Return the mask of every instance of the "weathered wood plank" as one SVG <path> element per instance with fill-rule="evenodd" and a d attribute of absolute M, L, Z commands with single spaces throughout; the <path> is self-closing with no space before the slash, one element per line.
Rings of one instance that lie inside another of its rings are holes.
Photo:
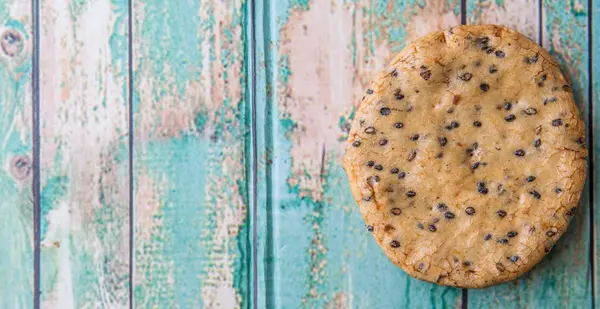
<path fill-rule="evenodd" d="M 246 222 L 248 201 L 245 138 L 248 132 L 247 105 L 245 94 L 244 50 L 245 46 L 244 1 L 198 0 L 178 1 L 134 0 L 134 106 L 134 184 L 135 232 L 134 308 L 246 308 L 250 306 L 249 267 L 250 254 L 248 239 L 250 235 Z"/>
<path fill-rule="evenodd" d="M 568 230 L 544 260 L 530 272 L 518 280 L 498 286 L 480 290 L 469 290 L 469 308 L 590 308 L 592 300 L 591 281 L 591 265 L 589 260 L 590 240 L 589 196 L 587 188 L 582 195 L 579 209 Z M 573 85 L 576 100 L 586 122 L 588 118 L 588 60 L 587 19 L 588 9 L 585 1 L 543 1 L 543 26 L 544 46 L 562 66 L 563 71 L 570 79 Z M 537 11 L 529 10 L 530 17 L 524 16 L 523 1 L 505 1 L 499 4 L 494 4 L 478 16 L 477 10 L 469 10 L 476 15 L 468 18 L 475 23 L 484 23 L 478 19 L 495 16 L 498 21 L 509 20 L 508 26 L 515 25 L 517 30 L 526 31 L 537 28 Z M 537 41 L 537 35 L 525 32 L 533 39 Z"/>
<path fill-rule="evenodd" d="M 58 1 L 42 0 L 40 6 L 40 80 L 40 155 L 41 177 L 41 307 L 49 308 L 127 308 L 129 303 L 129 207 L 127 75 L 128 62 L 127 57 L 127 0 L 102 0 Z"/>
<path fill-rule="evenodd" d="M 258 244 L 258 308 L 398 308 L 419 307 L 446 308 L 460 305 L 460 290 L 433 285 L 412 279 L 388 261 L 367 231 L 350 192 L 346 177 L 340 163 L 345 139 L 355 110 L 366 84 L 407 41 L 432 31 L 460 24 L 460 1 L 336 1 L 322 0 L 300 1 L 279 1 L 257 0 L 257 9 L 257 105 L 256 114 L 259 185 Z"/>
<path fill-rule="evenodd" d="M 496 24 L 505 26 L 518 31 L 524 34 L 534 41 L 538 43 L 540 38 L 539 27 L 539 0 L 467 0 L 467 24 Z"/>
<path fill-rule="evenodd" d="M 32 91 L 31 87 L 32 49 L 32 26 L 31 5 L 29 1 L 13 0 L 0 0 L 0 167 L 0 233 L 3 237 L 0 242 L 0 308 L 33 308 L 33 225 L 32 168 Z"/>
<path fill-rule="evenodd" d="M 593 212 L 592 223 L 594 227 L 593 243 L 595 247 L 592 255 L 594 258 L 593 262 L 595 271 L 594 275 L 595 289 L 593 292 L 595 296 L 595 308 L 600 308 L 600 258 L 599 254 L 600 250 L 600 204 L 598 203 L 600 196 L 600 1 L 593 1 L 591 10 L 592 18 L 592 25 L 590 38 L 592 38 L 590 53 L 593 61 L 591 71 L 592 75 L 591 77 L 592 97 L 590 98 L 592 103 L 592 116 L 591 123 L 592 127 L 593 149 L 593 159 L 594 164 L 593 177 L 594 181 L 593 186 L 589 188 L 594 192 L 594 197 L 593 204 L 589 204 L 593 207 Z"/>

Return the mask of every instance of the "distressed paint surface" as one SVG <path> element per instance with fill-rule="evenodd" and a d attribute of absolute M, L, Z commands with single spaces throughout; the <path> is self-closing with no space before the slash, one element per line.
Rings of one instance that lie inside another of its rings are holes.
<path fill-rule="evenodd" d="M 40 95 L 41 251 L 41 307 L 49 308 L 127 308 L 129 304 L 129 199 L 127 99 L 127 2 L 123 0 L 101 0 L 57 1 L 43 0 L 40 4 L 40 78 Z"/>
<path fill-rule="evenodd" d="M 134 109 L 134 191 L 135 225 L 134 308 L 246 308 L 250 307 L 249 264 L 251 253 L 248 240 L 250 233 L 247 226 L 248 200 L 245 137 L 250 132 L 245 93 L 245 1 L 197 0 L 182 1 L 134 0 L 133 5 Z"/>
<path fill-rule="evenodd" d="M 257 1 L 257 91 L 258 197 L 258 308 L 390 308 L 419 307 L 446 308 L 460 306 L 460 290 L 413 280 L 387 260 L 364 226 L 340 163 L 344 143 L 353 114 L 366 85 L 377 71 L 410 40 L 433 31 L 460 24 L 460 6 L 458 1 L 270 1 Z"/>
<path fill-rule="evenodd" d="M 595 294 L 595 307 L 600 309 L 600 258 L 599 254 L 600 250 L 600 215 L 600 203 L 597 202 L 600 196 L 600 185 L 598 181 L 600 178 L 600 1 L 595 1 L 590 9 L 592 14 L 592 28 L 591 30 L 592 44 L 589 48 L 592 55 L 592 66 L 591 70 L 592 76 L 592 95 L 591 99 L 592 107 L 592 132 L 594 140 L 593 145 L 593 159 L 594 164 L 593 177 L 594 181 L 593 186 L 589 188 L 594 191 L 593 210 L 592 217 L 594 229 L 593 252 L 594 274 L 595 290 L 591 292 Z"/>
<path fill-rule="evenodd" d="M 31 127 L 32 92 L 31 88 L 32 44 L 32 20 L 30 3 L 18 0 L 0 0 L 0 235 L 4 235 L 0 241 L 0 308 L 31 308 L 33 304 L 33 210 L 32 183 L 32 136 Z"/>
<path fill-rule="evenodd" d="M 538 4 L 539 0 L 467 0 L 467 24 L 496 24 L 505 26 L 518 31 L 527 36 L 535 42 L 539 42 L 540 35 L 539 30 L 539 9 Z"/>
<path fill-rule="evenodd" d="M 515 281 L 481 290 L 468 290 L 469 308 L 590 308 L 592 300 L 590 250 L 591 246 L 589 208 L 589 192 L 586 188 L 582 195 L 578 213 L 572 221 L 567 231 L 544 260 L 531 271 Z M 545 23 L 543 28 L 544 46 L 561 65 L 563 71 L 572 82 L 577 103 L 582 112 L 583 119 L 588 123 L 588 61 L 587 18 L 588 10 L 583 1 L 544 1 L 543 11 Z M 477 20 L 489 16 L 497 16 L 501 20 L 515 21 L 516 30 L 531 29 L 538 29 L 537 10 L 530 10 L 531 16 L 525 16 L 527 11 L 521 10 L 522 4 L 515 1 L 505 1 L 493 11 L 487 11 L 468 19 L 474 23 L 488 22 Z M 494 4 L 488 9 L 492 10 L 496 4 Z M 538 36 L 530 36 L 533 40 Z"/>

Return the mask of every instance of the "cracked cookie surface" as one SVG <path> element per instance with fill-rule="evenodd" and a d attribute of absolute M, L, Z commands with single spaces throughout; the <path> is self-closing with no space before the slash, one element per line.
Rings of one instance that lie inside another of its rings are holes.
<path fill-rule="evenodd" d="M 571 88 L 557 65 L 545 50 L 518 32 L 494 25 L 461 26 L 430 34 L 411 43 L 394 58 L 390 65 L 377 76 L 365 93 L 350 132 L 343 164 L 349 178 L 352 191 L 368 229 L 390 260 L 414 277 L 439 284 L 468 288 L 485 287 L 517 278 L 537 264 L 563 233 L 576 210 L 586 176 L 585 127 L 574 101 Z"/>

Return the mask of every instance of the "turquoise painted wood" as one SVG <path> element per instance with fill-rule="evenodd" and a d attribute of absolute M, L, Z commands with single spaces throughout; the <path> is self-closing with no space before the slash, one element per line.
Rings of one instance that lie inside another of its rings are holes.
<path fill-rule="evenodd" d="M 30 3 L 17 0 L 0 0 L 0 236 L 0 308 L 31 308 L 33 304 L 33 227 L 32 164 L 32 124 L 31 120 L 32 98 L 31 84 L 32 48 L 32 20 Z"/>
<path fill-rule="evenodd" d="M 127 54 L 127 0 L 100 0 L 60 1 L 41 0 L 40 5 L 40 68 L 40 135 L 41 213 L 40 252 L 41 308 L 128 308 L 129 302 L 129 165 L 128 161 Z"/>
<path fill-rule="evenodd" d="M 600 135 L 600 38 L 600 1 L 594 1 L 590 9 L 592 16 L 591 38 L 595 38 L 591 41 L 590 52 L 592 56 L 591 78 L 592 95 L 590 99 L 592 110 L 591 124 L 594 141 L 592 145 L 593 147 L 592 159 L 594 164 L 592 170 L 594 182 L 589 189 L 594 192 L 594 197 L 592 205 L 593 212 L 591 212 L 595 234 L 593 241 L 594 247 L 592 247 L 593 265 L 595 266 L 593 276 L 595 290 L 592 291 L 595 298 L 595 308 L 600 308 L 600 258 L 599 254 L 600 250 L 600 217 L 600 203 L 597 202 L 600 195 L 600 185 L 598 181 L 600 178 L 600 143 L 599 139 Z"/>
<path fill-rule="evenodd" d="M 130 304 L 136 308 L 516 308 L 592 308 L 594 294 L 596 308 L 600 308 L 598 245 L 600 210 L 593 202 L 600 194 L 599 184 L 590 182 L 569 230 L 541 264 L 517 281 L 486 289 L 463 291 L 413 280 L 387 260 L 363 225 L 339 162 L 343 152 L 343 142 L 365 84 L 410 39 L 460 23 L 460 0 L 132 0 L 133 12 L 125 0 L 41 1 L 40 123 L 41 201 L 41 308 L 127 308 Z M 32 110 L 32 24 L 31 1 L 0 0 L 0 231 L 4 236 L 0 243 L 0 308 L 33 308 L 33 295 Z M 595 0 L 590 9 L 586 0 L 544 1 L 539 9 L 537 0 L 466 0 L 467 23 L 499 23 L 517 29 L 547 47 L 573 82 L 576 99 L 595 139 L 600 135 L 600 73 L 599 38 L 590 43 L 588 33 L 600 34 L 600 3 Z M 133 68 L 133 132 L 129 132 L 128 69 Z M 594 142 L 591 156 L 596 163 L 600 157 L 600 142 Z M 128 62 L 128 39 L 133 43 L 133 63 Z M 129 187 L 133 188 L 133 213 L 129 213 Z M 127 31 L 128 14 L 133 14 L 133 33 Z M 129 235 L 129 216 L 134 219 L 133 235 Z M 590 172 L 600 178 L 600 163 Z M 133 152 L 132 176 L 128 155 Z M 133 134 L 133 149 L 129 148 L 129 134 Z"/>
<path fill-rule="evenodd" d="M 460 6 L 458 1 L 341 1 L 315 0 L 311 1 L 257 1 L 256 38 L 257 85 L 256 114 L 258 165 L 258 308 L 451 308 L 460 306 L 462 290 L 438 286 L 412 279 L 388 261 L 366 229 L 352 197 L 340 162 L 349 125 L 366 84 L 375 72 L 383 67 L 392 55 L 403 47 L 407 40 L 460 23 Z"/>
<path fill-rule="evenodd" d="M 249 198 L 246 136 L 250 132 L 248 114 L 249 108 L 245 93 L 247 76 L 245 61 L 246 31 L 246 3 L 240 0 L 224 1 L 218 0 L 190 1 L 134 0 L 133 65 L 134 170 L 135 248 L 133 304 L 135 308 L 250 308 L 250 231 L 247 222 Z"/>

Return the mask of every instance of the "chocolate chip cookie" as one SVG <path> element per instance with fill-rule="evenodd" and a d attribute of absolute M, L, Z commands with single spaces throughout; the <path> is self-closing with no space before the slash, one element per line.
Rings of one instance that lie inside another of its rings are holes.
<path fill-rule="evenodd" d="M 343 164 L 350 181 L 351 188 L 367 227 L 390 260 L 414 277 L 439 284 L 468 288 L 479 288 L 515 279 L 535 266 L 551 248 L 565 230 L 576 209 L 586 176 L 585 126 L 573 98 L 572 89 L 557 65 L 544 49 L 518 32 L 495 25 L 461 26 L 430 34 L 411 43 L 398 54 L 387 68 L 380 73 L 366 90 L 350 132 Z"/>

